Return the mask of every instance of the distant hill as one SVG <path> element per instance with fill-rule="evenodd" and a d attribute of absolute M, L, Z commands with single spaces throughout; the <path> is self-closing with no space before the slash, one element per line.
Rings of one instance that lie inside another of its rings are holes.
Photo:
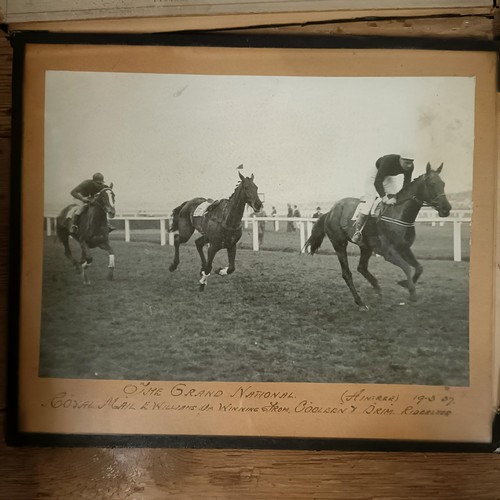
<path fill-rule="evenodd" d="M 447 193 L 447 197 L 450 203 L 454 209 L 472 209 L 472 190 L 460 192 L 454 193 Z"/>

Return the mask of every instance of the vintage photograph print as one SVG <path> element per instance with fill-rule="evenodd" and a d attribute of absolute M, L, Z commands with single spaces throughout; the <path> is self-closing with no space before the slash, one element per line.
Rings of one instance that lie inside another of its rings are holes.
<path fill-rule="evenodd" d="M 495 54 L 488 52 L 376 49 L 311 49 L 207 46 L 30 45 L 26 47 L 23 100 L 21 325 L 19 349 L 20 427 L 23 431 L 63 434 L 292 437 L 490 442 L 493 413 L 493 279 L 496 177 Z"/>
<path fill-rule="evenodd" d="M 369 383 L 467 386 L 469 382 L 469 269 L 472 210 L 475 78 L 471 77 L 343 77 L 164 74 L 64 71 L 47 71 L 45 82 L 45 225 L 54 224 L 44 240 L 40 373 L 42 377 L 208 381 Z M 165 222 L 175 246 L 161 245 L 161 221 Z M 258 252 L 253 247 L 253 216 L 260 236 Z M 301 226 L 308 239 L 301 242 Z"/>

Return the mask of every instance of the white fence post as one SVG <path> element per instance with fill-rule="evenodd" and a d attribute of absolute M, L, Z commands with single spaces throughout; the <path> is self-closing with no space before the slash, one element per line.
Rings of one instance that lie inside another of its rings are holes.
<path fill-rule="evenodd" d="M 305 225 L 303 221 L 299 221 L 298 223 L 299 227 L 300 241 L 300 252 L 303 253 L 305 252 L 304 248 L 306 239 L 305 236 Z"/>
<path fill-rule="evenodd" d="M 279 222 L 280 221 L 276 220 L 274 222 L 274 228 L 276 232 L 279 231 Z"/>
<path fill-rule="evenodd" d="M 259 248 L 258 231 L 258 221 L 254 219 L 252 222 L 252 226 L 253 246 L 253 250 L 258 252 Z"/>
<path fill-rule="evenodd" d="M 126 242 L 130 242 L 130 221 L 129 219 L 125 219 L 125 240 Z"/>
<path fill-rule="evenodd" d="M 312 229 L 314 224 L 312 221 L 307 221 L 306 232 L 306 238 L 309 239 L 312 233 Z"/>
<path fill-rule="evenodd" d="M 51 217 L 47 217 L 46 220 L 46 232 L 47 236 L 51 236 L 52 232 L 52 219 Z"/>
<path fill-rule="evenodd" d="M 166 219 L 162 218 L 160 220 L 160 242 L 161 246 L 165 246 L 166 242 Z"/>
<path fill-rule="evenodd" d="M 454 252 L 454 261 L 459 263 L 462 259 L 461 252 L 461 222 L 457 220 L 453 221 L 453 230 Z"/>
<path fill-rule="evenodd" d="M 174 234 L 171 230 L 173 222 L 173 220 L 171 217 L 169 220 L 169 244 L 170 246 L 174 246 Z"/>

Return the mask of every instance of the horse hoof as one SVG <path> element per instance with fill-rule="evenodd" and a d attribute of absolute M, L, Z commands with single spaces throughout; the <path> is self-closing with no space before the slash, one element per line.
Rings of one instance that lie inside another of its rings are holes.
<path fill-rule="evenodd" d="M 364 305 L 359 305 L 359 311 L 368 311 L 370 310 L 369 306 L 362 304 Z"/>
<path fill-rule="evenodd" d="M 172 272 L 176 270 L 177 266 L 173 264 L 172 263 L 169 267 L 169 271 Z"/>
<path fill-rule="evenodd" d="M 408 282 L 405 280 L 401 280 L 396 283 L 404 288 L 408 288 Z"/>
<path fill-rule="evenodd" d="M 199 292 L 204 292 L 205 290 L 205 286 L 204 284 L 200 284 L 199 287 Z"/>
<path fill-rule="evenodd" d="M 113 281 L 114 280 L 114 276 L 112 275 L 108 275 L 108 279 L 109 281 Z"/>
<path fill-rule="evenodd" d="M 415 303 L 419 300 L 418 299 L 416 295 L 411 295 L 409 300 L 411 301 L 409 302 Z"/>

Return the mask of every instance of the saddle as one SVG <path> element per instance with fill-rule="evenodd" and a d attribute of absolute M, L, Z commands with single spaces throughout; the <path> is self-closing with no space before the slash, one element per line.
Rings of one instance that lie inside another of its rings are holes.
<path fill-rule="evenodd" d="M 213 202 L 206 200 L 198 205 L 193 212 L 191 216 L 191 222 L 193 226 L 197 231 L 202 232 L 203 221 L 205 216 L 209 213 L 213 211 L 215 205 L 221 202 Z"/>
<path fill-rule="evenodd" d="M 369 217 L 377 219 L 381 216 L 385 208 L 382 202 L 382 198 L 377 197 L 370 211 Z M 350 221 L 356 221 L 362 206 L 366 201 L 362 198 L 358 204 Z"/>

